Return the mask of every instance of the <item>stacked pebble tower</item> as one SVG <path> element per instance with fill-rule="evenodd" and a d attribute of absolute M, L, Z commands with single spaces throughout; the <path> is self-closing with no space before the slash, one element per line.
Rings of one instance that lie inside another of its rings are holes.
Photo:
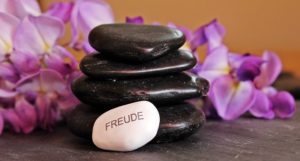
<path fill-rule="evenodd" d="M 202 111 L 191 104 L 183 101 L 193 98 L 205 95 L 208 91 L 209 85 L 207 81 L 203 79 L 184 71 L 188 70 L 194 67 L 196 63 L 196 59 L 191 52 L 179 49 L 185 42 L 184 34 L 179 30 L 161 26 L 145 25 L 123 24 L 108 24 L 98 26 L 91 31 L 89 37 L 89 41 L 92 47 L 99 52 L 88 55 L 83 58 L 80 64 L 80 68 L 84 75 L 73 82 L 72 86 L 72 90 L 75 95 L 82 103 L 71 113 L 67 119 L 68 126 L 75 135 L 86 138 L 91 139 L 93 134 L 93 127 L 97 118 L 106 112 L 112 111 L 116 107 L 140 101 L 148 101 L 156 107 L 158 111 L 160 119 L 158 125 L 158 130 L 152 140 L 153 143 L 162 143 L 175 141 L 186 137 L 196 132 L 205 123 L 205 117 Z M 125 126 L 121 119 L 121 124 L 116 122 L 113 124 L 106 124 L 106 130 L 109 128 L 116 129 L 120 126 Z M 138 104 L 140 107 L 144 104 Z"/>

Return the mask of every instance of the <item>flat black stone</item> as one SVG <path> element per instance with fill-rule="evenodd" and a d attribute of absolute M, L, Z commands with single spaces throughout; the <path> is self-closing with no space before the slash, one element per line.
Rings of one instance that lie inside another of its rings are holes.
<path fill-rule="evenodd" d="M 193 134 L 202 127 L 205 122 L 205 116 L 201 109 L 198 109 L 192 105 L 187 103 L 180 103 L 180 104 L 161 107 L 157 107 L 160 115 L 160 124 L 158 132 L 156 136 L 152 141 L 152 143 L 160 143 L 171 142 L 183 139 Z M 101 114 L 105 112 L 105 110 L 101 111 L 96 111 L 94 107 L 89 106 L 81 104 L 76 107 L 76 109 L 71 112 L 67 117 L 67 124 L 72 133 L 77 136 L 91 140 L 92 134 L 92 129 L 95 121 Z"/>
<path fill-rule="evenodd" d="M 176 50 L 184 44 L 185 40 L 184 34 L 179 30 L 170 28 L 163 26 L 146 25 L 124 24 L 106 24 L 95 27 L 90 33 L 89 36 L 89 41 L 92 47 L 103 54 L 109 55 L 110 57 L 133 62 L 143 62 L 151 60 L 163 55 L 172 50 Z"/>
<path fill-rule="evenodd" d="M 197 109 L 194 105 L 187 103 L 180 103 L 182 104 L 170 105 L 161 107 L 157 107 L 160 114 L 160 124 L 158 132 L 156 136 L 152 141 L 152 142 L 157 143 L 162 143 L 171 142 L 186 138 L 187 137 L 193 134 L 199 129 L 202 127 L 205 122 L 205 117 L 204 113 L 201 109 Z"/>
<path fill-rule="evenodd" d="M 203 79 L 191 74 L 183 73 L 176 74 L 157 77 L 139 78 L 124 80 L 112 79 L 98 80 L 83 76 L 79 78 L 72 83 L 72 90 L 75 95 L 80 100 L 84 103 L 90 105 L 99 105 L 107 107 L 114 106 L 122 105 L 138 101 L 145 100 L 152 102 L 156 104 L 168 104 L 178 102 L 187 99 L 192 98 L 199 97 L 207 93 L 209 88 L 209 84 L 207 80 Z"/>
<path fill-rule="evenodd" d="M 274 86 L 276 89 L 290 92 L 294 97 L 294 98 L 299 100 L 300 98 L 300 78 L 291 73 L 285 72 L 283 72 L 279 77 L 274 84 Z"/>
<path fill-rule="evenodd" d="M 194 56 L 191 52 L 184 50 L 178 50 L 176 51 L 172 51 L 165 55 L 153 61 L 138 64 L 126 63 L 118 61 L 114 61 L 108 58 L 102 54 L 96 54 L 85 56 L 82 60 L 80 64 L 80 68 L 83 73 L 90 77 L 97 78 L 128 78 L 145 76 L 162 75 L 166 74 L 179 72 L 190 69 L 196 64 L 196 60 Z"/>

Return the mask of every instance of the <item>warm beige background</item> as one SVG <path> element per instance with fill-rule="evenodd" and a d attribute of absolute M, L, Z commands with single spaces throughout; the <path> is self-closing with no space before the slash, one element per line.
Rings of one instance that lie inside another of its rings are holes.
<path fill-rule="evenodd" d="M 215 18 L 218 18 L 220 22 L 224 24 L 227 29 L 226 43 L 230 46 L 232 50 L 243 53 L 248 52 L 261 54 L 264 49 L 271 50 L 277 52 L 283 60 L 285 69 L 293 71 L 300 75 L 300 70 L 297 69 L 300 67 L 300 0 L 183 0 L 185 1 L 177 0 L 108 0 L 114 11 L 117 21 L 124 21 L 124 16 L 135 16 L 140 15 L 144 17 L 147 23 L 155 22 L 163 22 L 161 23 L 173 22 L 193 29 L 202 24 L 206 23 Z M 40 0 L 46 5 L 51 0 Z"/>

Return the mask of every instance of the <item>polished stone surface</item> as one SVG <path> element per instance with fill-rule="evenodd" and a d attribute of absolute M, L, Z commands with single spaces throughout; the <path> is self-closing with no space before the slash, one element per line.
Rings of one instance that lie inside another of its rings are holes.
<path fill-rule="evenodd" d="M 95 27 L 90 33 L 89 36 L 89 41 L 92 47 L 103 54 L 109 55 L 110 57 L 127 61 L 136 62 L 143 62 L 151 60 L 163 55 L 172 50 L 176 50 L 184 44 L 185 40 L 184 34 L 180 30 L 174 29 L 169 28 L 164 26 L 146 25 L 124 24 L 106 24 Z"/>
<path fill-rule="evenodd" d="M 197 131 L 204 125 L 205 121 L 205 116 L 202 110 L 195 107 L 191 104 L 187 103 L 179 103 L 181 104 L 169 105 L 162 107 L 158 107 L 158 110 L 161 118 L 158 132 L 156 136 L 152 142 L 157 143 L 162 143 L 171 142 L 186 138 L 187 137 L 193 134 Z"/>
<path fill-rule="evenodd" d="M 97 78 L 127 78 L 147 76 L 160 75 L 179 72 L 190 69 L 196 64 L 196 60 L 194 56 L 191 52 L 184 50 L 180 50 L 176 51 L 171 51 L 166 55 L 152 61 L 141 63 L 136 64 L 123 62 L 119 61 L 115 61 L 108 58 L 102 54 L 96 54 L 88 55 L 83 58 L 80 63 L 80 68 L 82 72 L 86 75 L 90 77 Z"/>
<path fill-rule="evenodd" d="M 183 100 L 191 98 L 200 97 L 207 94 L 209 88 L 209 84 L 207 80 L 203 79 L 191 74 L 183 73 L 178 74 L 154 77 L 120 80 L 115 79 L 103 80 L 97 80 L 84 76 L 83 76 L 72 83 L 72 90 L 76 97 L 84 103 L 91 105 L 101 105 L 100 109 L 101 108 L 106 108 L 112 106 L 116 106 L 138 101 L 145 100 L 149 101 L 155 104 L 168 104 L 182 101 Z"/>
<path fill-rule="evenodd" d="M 157 134 L 152 142 L 153 143 L 160 143 L 171 142 L 183 139 L 193 134 L 202 127 L 205 122 L 205 116 L 201 109 L 198 109 L 192 105 L 187 103 L 180 103 L 180 104 L 164 106 L 162 107 L 157 107 L 160 117 L 160 123 L 159 128 Z M 92 129 L 94 125 L 95 121 L 104 111 L 95 111 L 96 108 L 81 104 L 67 117 L 68 128 L 69 127 L 73 134 L 90 140 L 92 135 Z"/>

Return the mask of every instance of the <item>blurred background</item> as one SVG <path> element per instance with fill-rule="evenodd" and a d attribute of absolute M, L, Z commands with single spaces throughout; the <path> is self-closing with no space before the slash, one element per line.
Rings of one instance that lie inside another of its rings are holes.
<path fill-rule="evenodd" d="M 143 16 L 147 23 L 158 22 L 165 24 L 171 22 L 191 29 L 195 29 L 199 26 L 204 24 L 216 18 L 224 25 L 227 30 L 227 34 L 225 37 L 225 42 L 233 52 L 261 54 L 265 50 L 270 50 L 278 53 L 282 60 L 286 71 L 291 71 L 300 76 L 300 70 L 298 70 L 300 66 L 300 13 L 299 9 L 300 5 L 300 0 L 253 0 L 249 1 L 231 0 L 222 1 L 220 0 L 187 0 L 183 1 L 167 0 L 107 0 L 110 4 L 114 12 L 115 16 L 117 22 L 124 22 L 126 16 L 132 17 L 137 16 Z M 44 9 L 52 2 L 65 0 L 40 0 L 41 4 Z"/>

